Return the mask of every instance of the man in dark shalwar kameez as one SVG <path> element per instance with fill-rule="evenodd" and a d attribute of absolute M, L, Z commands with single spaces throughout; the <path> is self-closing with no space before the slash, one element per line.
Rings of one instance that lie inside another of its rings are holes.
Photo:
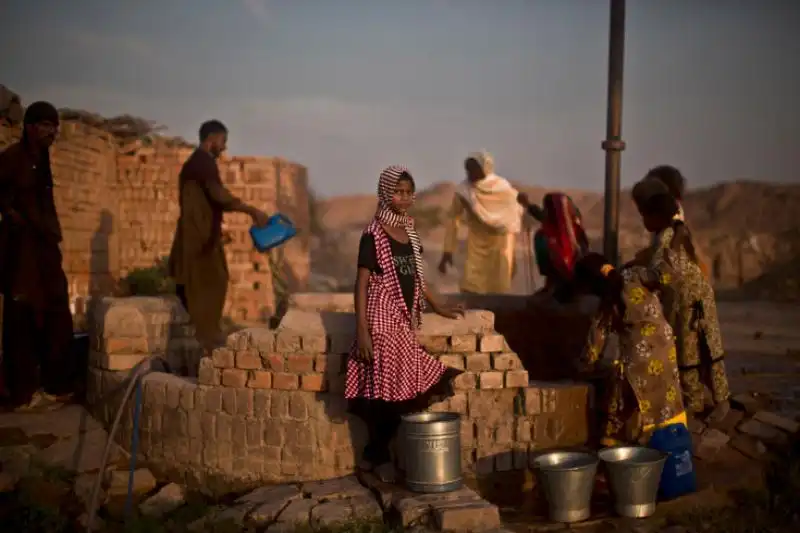
<path fill-rule="evenodd" d="M 57 110 L 48 102 L 35 102 L 28 107 L 23 118 L 24 127 L 21 141 L 9 146 L 0 156 L 0 290 L 3 294 L 3 373 L 12 408 L 21 409 L 56 406 L 60 395 L 70 392 L 74 370 L 70 355 L 73 327 L 69 304 L 68 283 L 62 267 L 62 256 L 59 245 L 62 239 L 62 233 L 55 205 L 49 148 L 53 143 L 58 132 L 59 118 Z"/>
<path fill-rule="evenodd" d="M 184 164 L 179 177 L 180 214 L 169 260 L 169 270 L 176 283 L 178 296 L 190 315 L 198 339 L 208 350 L 222 340 L 220 325 L 228 284 L 228 270 L 223 246 L 222 223 L 223 212 L 241 212 L 249 215 L 256 226 L 264 226 L 269 218 L 264 212 L 243 202 L 231 194 L 222 184 L 216 160 L 226 150 L 228 130 L 220 121 L 212 120 L 203 124 L 200 129 L 200 145 Z"/>

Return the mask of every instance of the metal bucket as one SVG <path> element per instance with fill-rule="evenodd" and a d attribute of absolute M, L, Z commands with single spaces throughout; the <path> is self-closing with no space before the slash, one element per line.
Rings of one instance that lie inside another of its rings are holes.
<path fill-rule="evenodd" d="M 655 513 L 657 494 L 661 476 L 667 455 L 655 449 L 638 446 L 616 446 L 601 450 L 598 454 L 599 458 L 604 463 L 615 510 L 620 516 L 634 518 L 645 518 Z"/>
<path fill-rule="evenodd" d="M 442 413 L 426 412 L 403 416 L 400 434 L 404 464 L 406 485 L 411 491 L 423 493 L 438 493 L 454 491 L 460 488 L 463 482 L 461 467 L 460 418 L 457 413 Z"/>
<path fill-rule="evenodd" d="M 598 463 L 598 458 L 590 453 L 562 451 L 555 451 L 542 454 L 534 459 L 533 467 L 539 484 L 542 488 L 548 505 L 550 519 L 556 522 L 569 523 L 582 521 L 588 519 L 591 513 L 590 504 Z"/>

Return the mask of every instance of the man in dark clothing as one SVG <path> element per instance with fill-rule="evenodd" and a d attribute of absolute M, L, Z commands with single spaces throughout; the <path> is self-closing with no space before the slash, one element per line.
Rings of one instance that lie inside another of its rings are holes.
<path fill-rule="evenodd" d="M 25 409 L 55 404 L 58 395 L 68 392 L 74 372 L 69 356 L 72 338 L 72 320 L 69 304 L 68 283 L 62 267 L 62 256 L 59 246 L 62 234 L 53 196 L 53 181 L 49 149 L 58 133 L 59 119 L 57 110 L 48 102 L 35 102 L 25 112 L 22 140 L 6 149 L 0 156 L 0 288 L 3 295 L 3 369 L 12 407 Z M 41 384 L 44 393 L 38 393 Z"/>
<path fill-rule="evenodd" d="M 180 213 L 169 261 L 169 270 L 177 285 L 177 293 L 182 303 L 187 310 L 196 329 L 196 336 L 206 348 L 212 347 L 221 340 L 220 324 L 228 285 L 228 270 L 223 246 L 222 227 L 223 212 L 241 212 L 249 215 L 257 227 L 267 224 L 268 217 L 265 213 L 233 196 L 222 184 L 216 160 L 225 151 L 227 142 L 227 130 L 221 122 L 213 120 L 203 124 L 200 129 L 200 146 L 183 165 L 179 178 Z"/>

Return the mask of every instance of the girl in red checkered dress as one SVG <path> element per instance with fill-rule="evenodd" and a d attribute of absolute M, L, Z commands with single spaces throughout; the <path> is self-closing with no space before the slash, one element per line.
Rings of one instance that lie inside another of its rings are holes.
<path fill-rule="evenodd" d="M 382 172 L 378 186 L 378 207 L 375 217 L 365 230 L 360 242 L 355 297 L 357 321 L 357 336 L 347 364 L 345 396 L 350 401 L 352 412 L 366 421 L 370 439 L 364 450 L 361 468 L 375 471 L 384 481 L 393 482 L 394 475 L 389 446 L 399 426 L 402 414 L 424 410 L 432 403 L 452 394 L 452 380 L 462 372 L 446 366 L 428 354 L 417 341 L 415 330 L 419 327 L 425 301 L 438 315 L 455 319 L 462 314 L 461 309 L 450 309 L 440 305 L 428 290 L 424 281 L 422 262 L 422 247 L 412 219 L 407 213 L 415 198 L 415 183 L 407 168 L 393 165 Z"/>

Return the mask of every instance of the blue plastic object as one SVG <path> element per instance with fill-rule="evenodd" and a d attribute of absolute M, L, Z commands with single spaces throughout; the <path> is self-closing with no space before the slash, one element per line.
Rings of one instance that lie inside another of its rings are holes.
<path fill-rule="evenodd" d="M 697 485 L 696 474 L 693 463 L 692 435 L 684 424 L 673 424 L 654 431 L 648 443 L 650 447 L 668 454 L 663 470 L 659 488 L 659 500 L 669 500 L 697 491 Z"/>
<path fill-rule="evenodd" d="M 289 219 L 285 216 L 279 213 L 274 215 L 269 218 L 267 225 L 260 227 L 253 226 L 249 231 L 255 247 L 259 252 L 265 252 L 286 242 L 297 234 L 297 230 Z"/>

